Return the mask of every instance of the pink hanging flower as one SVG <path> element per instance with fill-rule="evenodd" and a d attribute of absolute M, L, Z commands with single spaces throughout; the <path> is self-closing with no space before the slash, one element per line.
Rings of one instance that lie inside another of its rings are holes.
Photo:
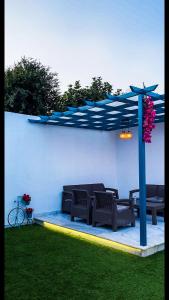
<path fill-rule="evenodd" d="M 144 100 L 144 107 L 143 124 L 143 141 L 147 143 L 151 143 L 151 130 L 155 128 L 155 124 L 153 124 L 154 120 L 155 120 L 156 112 L 153 108 L 154 106 L 154 104 L 150 96 L 147 96 Z"/>

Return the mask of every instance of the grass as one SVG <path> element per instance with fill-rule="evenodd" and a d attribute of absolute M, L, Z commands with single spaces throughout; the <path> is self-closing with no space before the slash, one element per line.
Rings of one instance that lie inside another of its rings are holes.
<path fill-rule="evenodd" d="M 126 253 L 90 243 L 85 241 L 67 236 L 63 234 L 54 232 L 37 225 L 30 225 L 15 229 L 5 229 L 5 300 L 11 300 L 15 299 L 20 300 L 77 300 L 110 300 L 159 300 L 164 299 L 164 252 L 157 253 L 149 257 L 143 258 Z"/>

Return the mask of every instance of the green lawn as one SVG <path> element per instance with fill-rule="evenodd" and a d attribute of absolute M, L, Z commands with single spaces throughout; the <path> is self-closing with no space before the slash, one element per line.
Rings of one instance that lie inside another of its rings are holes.
<path fill-rule="evenodd" d="M 15 229 L 5 229 L 5 300 L 57 300 L 61 299 L 69 300 L 71 299 L 86 300 L 90 299 L 95 300 L 158 300 L 164 299 L 164 252 L 158 253 L 152 256 L 146 258 L 142 258 L 129 254 L 94 244 L 45 229 L 37 225 L 31 225 Z"/>

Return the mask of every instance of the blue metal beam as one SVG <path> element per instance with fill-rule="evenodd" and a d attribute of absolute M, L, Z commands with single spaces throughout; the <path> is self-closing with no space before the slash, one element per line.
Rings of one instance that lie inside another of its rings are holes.
<path fill-rule="evenodd" d="M 140 211 L 140 245 L 142 246 L 146 246 L 147 244 L 146 222 L 146 172 L 145 167 L 146 169 L 145 162 L 145 143 L 143 140 L 143 95 L 139 95 L 138 98 L 138 132 L 139 152 L 139 187 L 140 193 L 139 191 Z"/>
<path fill-rule="evenodd" d="M 134 86 L 130 86 L 130 87 L 133 93 L 134 92 L 140 94 L 146 94 L 146 93 L 154 91 L 157 87 L 159 85 L 154 85 L 149 87 L 143 88 L 139 88 Z"/>

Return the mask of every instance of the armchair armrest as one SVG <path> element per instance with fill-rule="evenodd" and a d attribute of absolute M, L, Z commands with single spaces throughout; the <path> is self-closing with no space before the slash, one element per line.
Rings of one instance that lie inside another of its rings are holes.
<path fill-rule="evenodd" d="M 118 189 L 113 188 L 105 187 L 105 191 L 106 190 L 114 192 L 116 198 L 118 199 L 119 197 L 118 193 Z"/>

